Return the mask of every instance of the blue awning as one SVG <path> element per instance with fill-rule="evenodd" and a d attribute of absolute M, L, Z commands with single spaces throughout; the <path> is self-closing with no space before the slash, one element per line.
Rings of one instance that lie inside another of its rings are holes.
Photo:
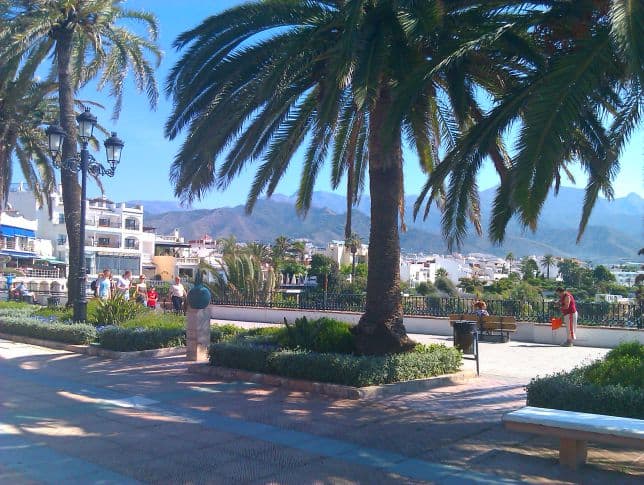
<path fill-rule="evenodd" d="M 0 255 L 4 255 L 9 256 L 16 258 L 25 258 L 29 259 L 37 257 L 37 254 L 32 252 L 25 252 L 9 250 L 0 250 Z"/>
<path fill-rule="evenodd" d="M 13 237 L 17 236 L 35 238 L 35 231 L 29 229 L 14 227 L 15 226 L 0 225 L 0 235 L 7 237 Z"/>

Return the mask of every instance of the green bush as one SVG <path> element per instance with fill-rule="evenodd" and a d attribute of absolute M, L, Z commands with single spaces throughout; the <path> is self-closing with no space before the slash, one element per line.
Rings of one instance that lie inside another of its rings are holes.
<path fill-rule="evenodd" d="M 527 396 L 527 405 L 532 406 L 607 415 L 644 419 L 644 392 L 640 389 L 630 387 L 610 385 L 604 386 L 588 383 L 583 370 L 578 368 L 568 373 L 564 372 L 550 376 L 534 379 L 526 386 Z"/>
<path fill-rule="evenodd" d="M 73 308 L 71 307 L 55 306 L 39 307 L 34 313 L 35 315 L 47 318 L 55 318 L 60 321 L 71 321 L 73 317 Z M 96 313 L 100 300 L 93 298 L 88 300 L 87 307 L 87 323 L 96 324 Z"/>
<path fill-rule="evenodd" d="M 0 301 L 0 310 L 26 309 L 30 309 L 29 308 L 33 309 L 33 305 L 28 303 L 19 302 L 13 301 Z"/>
<path fill-rule="evenodd" d="M 533 379 L 527 387 L 527 404 L 533 406 L 644 419 L 644 345 L 637 342 L 630 342 L 618 345 L 602 359 L 582 367 L 541 378 Z"/>
<path fill-rule="evenodd" d="M 210 339 L 211 343 L 218 343 L 228 341 L 239 335 L 244 334 L 247 330 L 243 328 L 230 324 L 218 324 L 211 327 Z"/>
<path fill-rule="evenodd" d="M 287 325 L 280 338 L 280 344 L 286 348 L 295 349 L 301 349 L 324 353 L 332 352 L 341 353 L 352 353 L 355 349 L 354 337 L 350 330 L 350 325 L 346 323 L 326 317 L 310 321 L 305 317 L 296 320 L 294 325 Z"/>
<path fill-rule="evenodd" d="M 185 329 L 186 320 L 184 315 L 178 315 L 174 313 L 161 313 L 148 309 L 144 309 L 138 315 L 131 319 L 126 321 L 119 325 L 124 328 L 148 328 Z"/>
<path fill-rule="evenodd" d="M 214 365 L 280 375 L 287 377 L 355 386 L 360 387 L 424 378 L 457 371 L 461 367 L 462 358 L 460 352 L 453 348 L 440 345 L 424 346 L 419 344 L 413 352 L 383 356 L 356 356 L 349 354 L 311 352 L 303 350 L 277 350 L 234 342 L 212 344 L 210 351 L 210 363 Z"/>
<path fill-rule="evenodd" d="M 4 333 L 73 344 L 88 344 L 94 341 L 97 335 L 96 330 L 93 326 L 86 324 L 76 324 L 52 322 L 44 322 L 37 319 L 18 315 L 12 317 L 2 316 L 0 319 L 0 332 Z"/>
<path fill-rule="evenodd" d="M 270 373 L 269 360 L 272 350 L 252 345 L 237 343 L 227 343 L 225 342 L 212 344 L 209 351 L 211 365 L 234 368 L 257 372 Z"/>
<path fill-rule="evenodd" d="M 98 339 L 101 347 L 110 350 L 125 352 L 184 346 L 186 340 L 184 328 L 126 328 L 115 326 L 109 326 L 99 330 Z"/>
<path fill-rule="evenodd" d="M 93 319 L 93 323 L 100 325 L 118 325 L 134 318 L 146 310 L 142 305 L 132 300 L 125 300 L 120 294 L 114 297 L 106 300 L 97 300 L 97 307 Z"/>

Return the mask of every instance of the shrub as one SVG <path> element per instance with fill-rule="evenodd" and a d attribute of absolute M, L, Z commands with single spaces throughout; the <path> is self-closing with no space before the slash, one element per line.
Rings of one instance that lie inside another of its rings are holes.
<path fill-rule="evenodd" d="M 210 365 L 242 369 L 255 372 L 270 373 L 271 369 L 268 363 L 272 351 L 270 350 L 255 346 L 237 343 L 224 343 L 211 344 L 209 355 L 210 355 Z"/>
<path fill-rule="evenodd" d="M 644 346 L 636 342 L 632 343 L 636 345 L 631 344 L 621 345 L 607 354 L 605 358 L 590 365 L 585 368 L 585 376 L 588 382 L 602 386 L 611 385 L 630 387 L 637 389 L 644 390 Z"/>
<path fill-rule="evenodd" d="M 285 347 L 292 349 L 296 348 L 318 352 L 326 353 L 330 352 L 345 353 L 352 353 L 355 349 L 354 337 L 350 330 L 350 325 L 340 321 L 324 317 L 319 319 L 310 321 L 305 317 L 295 320 L 295 325 L 287 325 L 280 339 L 280 343 Z"/>
<path fill-rule="evenodd" d="M 413 352 L 383 356 L 356 356 L 349 354 L 311 352 L 304 350 L 284 350 L 278 351 L 235 342 L 212 344 L 210 351 L 210 364 L 215 365 L 280 375 L 287 377 L 334 383 L 361 387 L 429 377 L 436 375 L 457 371 L 461 365 L 461 355 L 458 350 L 440 345 L 424 346 L 419 344 Z"/>
<path fill-rule="evenodd" d="M 120 294 L 114 297 L 106 300 L 97 300 L 97 307 L 94 316 L 94 323 L 101 325 L 117 325 L 132 319 L 144 311 L 146 309 L 142 305 L 132 300 L 125 300 Z"/>
<path fill-rule="evenodd" d="M 77 324 L 50 322 L 44 322 L 34 318 L 17 315 L 12 317 L 3 316 L 0 320 L 0 332 L 10 334 L 74 344 L 88 344 L 94 341 L 97 335 L 96 330 L 93 326 L 86 324 Z"/>
<path fill-rule="evenodd" d="M 630 387 L 611 385 L 603 386 L 587 382 L 583 368 L 577 368 L 570 372 L 564 372 L 545 377 L 533 379 L 526 387 L 527 393 L 527 405 L 532 406 L 608 415 L 644 419 L 644 392 L 640 389 Z"/>
<path fill-rule="evenodd" d="M 217 343 L 231 340 L 231 339 L 246 332 L 246 330 L 240 327 L 230 324 L 218 324 L 218 325 L 211 327 L 210 339 L 211 343 Z"/>
<path fill-rule="evenodd" d="M 138 327 L 143 328 L 164 328 L 185 329 L 186 319 L 185 321 L 185 316 L 172 313 L 160 313 L 147 309 L 145 309 L 132 319 L 124 322 L 120 326 L 124 328 L 134 328 Z"/>
<path fill-rule="evenodd" d="M 185 330 L 182 328 L 126 328 L 115 326 L 108 326 L 100 329 L 98 336 L 99 343 L 103 348 L 121 352 L 136 351 L 182 346 L 185 345 Z"/>
<path fill-rule="evenodd" d="M 33 309 L 33 305 L 28 303 L 12 301 L 0 301 L 0 310 L 26 309 L 30 309 L 29 308 Z"/>

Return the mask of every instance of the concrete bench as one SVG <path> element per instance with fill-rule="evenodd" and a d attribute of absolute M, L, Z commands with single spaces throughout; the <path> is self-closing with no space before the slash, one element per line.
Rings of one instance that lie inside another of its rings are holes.
<path fill-rule="evenodd" d="M 587 461 L 587 441 L 619 445 L 631 448 L 644 449 L 644 420 L 534 407 L 526 407 L 519 410 L 506 414 L 503 419 L 506 428 L 516 431 L 556 437 L 560 439 L 560 464 L 573 469 Z"/>

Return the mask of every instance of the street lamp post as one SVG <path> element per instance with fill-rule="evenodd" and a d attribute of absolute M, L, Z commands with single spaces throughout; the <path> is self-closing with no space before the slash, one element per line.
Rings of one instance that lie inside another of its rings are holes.
<path fill-rule="evenodd" d="M 93 135 L 93 131 L 98 119 L 91 114 L 89 108 L 85 108 L 84 112 L 77 116 L 81 146 L 80 153 L 68 159 L 59 158 L 66 133 L 59 125 L 51 125 L 45 130 L 48 137 L 48 143 L 54 165 L 58 168 L 64 168 L 81 174 L 80 224 L 79 233 L 79 249 L 78 254 L 80 267 L 78 275 L 79 293 L 74 305 L 73 320 L 79 322 L 86 322 L 87 316 L 86 274 L 85 257 L 86 194 L 88 173 L 94 176 L 106 176 L 113 177 L 117 166 L 120 161 L 121 153 L 125 143 L 117 137 L 114 131 L 104 143 L 109 167 L 102 166 L 89 152 L 88 144 Z"/>

